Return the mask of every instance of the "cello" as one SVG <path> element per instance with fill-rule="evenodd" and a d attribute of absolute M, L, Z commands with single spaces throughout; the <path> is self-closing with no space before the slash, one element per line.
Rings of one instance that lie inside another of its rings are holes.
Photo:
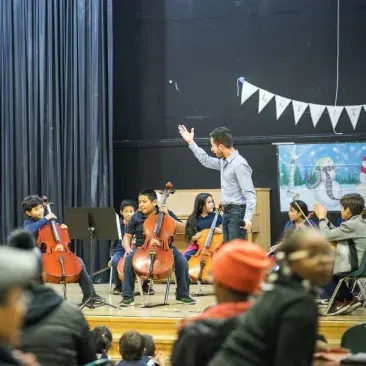
<path fill-rule="evenodd" d="M 189 276 L 192 281 L 198 283 L 198 289 L 196 295 L 201 291 L 201 282 L 209 282 L 209 275 L 211 270 L 212 264 L 212 257 L 218 248 L 222 245 L 223 241 L 223 234 L 214 233 L 219 214 L 222 210 L 222 206 L 220 204 L 219 207 L 215 214 L 213 221 L 211 225 L 210 229 L 202 230 L 202 236 L 198 239 L 197 243 L 199 247 L 197 252 L 189 261 Z"/>
<path fill-rule="evenodd" d="M 158 215 L 152 215 L 148 216 L 143 224 L 145 240 L 143 245 L 137 249 L 132 260 L 133 267 L 137 276 L 143 279 L 152 280 L 163 280 L 169 278 L 173 271 L 174 267 L 174 262 L 173 251 L 170 247 L 176 233 L 176 224 L 174 219 L 160 211 Z M 170 194 L 174 194 L 175 191 L 171 182 L 166 183 L 166 189 L 161 193 L 163 197 L 161 205 L 165 205 Z"/>
<path fill-rule="evenodd" d="M 69 249 L 70 239 L 69 234 L 67 229 L 62 229 L 55 219 L 51 219 L 49 223 L 42 227 L 39 231 L 37 243 L 43 253 L 42 258 L 43 266 L 43 270 L 45 274 L 45 282 L 57 284 L 63 283 L 64 284 L 77 282 L 82 268 L 79 258 Z M 46 196 L 42 197 L 45 209 L 49 213 L 53 213 L 47 198 Z"/>

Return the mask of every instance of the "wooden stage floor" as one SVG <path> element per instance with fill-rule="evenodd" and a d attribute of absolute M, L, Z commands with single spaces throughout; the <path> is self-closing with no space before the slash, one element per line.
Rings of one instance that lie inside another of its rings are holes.
<path fill-rule="evenodd" d="M 173 343 L 176 337 L 176 329 L 181 319 L 194 316 L 202 312 L 205 308 L 214 304 L 215 300 L 212 291 L 212 286 L 208 285 L 203 285 L 204 293 L 212 293 L 208 296 L 196 297 L 196 305 L 185 305 L 176 303 L 175 298 L 175 284 L 172 284 L 170 288 L 169 305 L 152 308 L 141 308 L 142 303 L 140 295 L 135 297 L 135 305 L 131 307 L 117 309 L 105 306 L 94 309 L 83 308 L 83 312 L 92 328 L 96 326 L 104 325 L 110 328 L 113 334 L 114 342 L 113 350 L 111 352 L 112 357 L 118 359 L 118 341 L 122 333 L 129 330 L 136 330 L 142 333 L 147 333 L 153 335 L 158 350 L 163 350 L 169 354 Z M 320 317 L 319 330 L 328 340 L 331 345 L 339 345 L 342 335 L 349 327 L 366 321 L 366 308 L 361 308 L 350 315 L 326 317 Z M 109 287 L 107 284 L 95 285 L 97 293 L 105 298 L 110 303 L 118 307 L 121 297 L 115 295 L 109 294 Z M 81 292 L 78 284 L 72 284 L 67 287 L 68 299 L 70 302 L 76 304 L 81 301 Z M 150 302 L 154 304 L 163 302 L 165 287 L 163 284 L 156 284 L 154 287 L 156 294 L 150 297 Z M 62 286 L 51 286 L 61 294 L 62 290 Z M 191 295 L 196 291 L 196 285 L 191 285 Z"/>

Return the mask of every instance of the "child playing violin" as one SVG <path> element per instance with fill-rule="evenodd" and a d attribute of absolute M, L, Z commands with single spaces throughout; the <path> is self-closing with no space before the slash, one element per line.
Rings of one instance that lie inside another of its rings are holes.
<path fill-rule="evenodd" d="M 44 215 L 44 208 L 42 198 L 36 195 L 30 195 L 23 200 L 21 207 L 23 211 L 27 218 L 24 222 L 23 226 L 25 230 L 32 232 L 37 239 L 38 233 L 41 228 L 46 225 L 53 219 L 57 219 L 57 217 L 52 213 Z M 90 285 L 91 287 L 89 276 L 86 269 L 85 265 L 82 259 L 78 257 L 82 265 L 82 269 L 80 273 L 78 282 L 83 294 L 83 298 L 80 306 L 84 304 L 89 298 L 90 294 Z M 92 301 L 97 302 L 104 302 L 105 299 L 96 294 L 94 287 L 92 289 L 93 296 L 92 297 Z M 67 229 L 67 226 L 65 224 L 61 224 L 61 229 Z M 88 302 L 86 306 L 91 308 L 92 302 Z"/>
<path fill-rule="evenodd" d="M 111 263 L 112 264 L 114 281 L 115 281 L 115 286 L 113 292 L 114 295 L 120 295 L 122 292 L 122 282 L 118 276 L 117 269 L 118 264 L 121 258 L 125 256 L 125 251 L 122 244 L 122 240 L 117 240 L 112 248 L 113 251 Z M 136 202 L 130 199 L 126 199 L 121 202 L 120 209 L 120 224 L 122 239 L 125 233 L 127 227 L 132 217 L 136 213 L 137 206 Z"/>
<path fill-rule="evenodd" d="M 133 215 L 125 232 L 123 239 L 123 246 L 125 250 L 124 276 L 123 280 L 122 291 L 123 298 L 119 305 L 123 307 L 134 305 L 134 296 L 135 274 L 132 263 L 132 260 L 137 248 L 142 246 L 145 240 L 144 235 L 144 223 L 147 217 L 159 214 L 159 207 L 157 205 L 157 193 L 152 189 L 145 189 L 139 193 L 138 199 L 139 210 Z M 176 301 L 185 304 L 195 304 L 195 300 L 189 297 L 189 288 L 188 265 L 184 256 L 173 246 L 170 247 L 173 250 L 175 273 L 177 284 Z M 160 211 L 174 219 L 176 223 L 177 230 L 184 231 L 184 224 L 175 216 L 173 212 L 162 206 Z M 136 248 L 131 248 L 132 237 L 135 235 L 136 241 Z"/>
<path fill-rule="evenodd" d="M 185 251 L 184 255 L 188 262 L 192 255 L 196 254 L 198 250 L 198 246 L 197 241 L 202 235 L 201 231 L 206 229 L 210 229 L 215 216 L 214 210 L 215 206 L 213 198 L 211 194 L 207 193 L 200 193 L 195 197 L 194 208 L 192 214 L 188 217 L 185 229 L 185 236 L 187 243 L 191 243 Z M 221 225 L 223 220 L 219 215 L 216 224 L 215 233 L 222 233 Z"/>

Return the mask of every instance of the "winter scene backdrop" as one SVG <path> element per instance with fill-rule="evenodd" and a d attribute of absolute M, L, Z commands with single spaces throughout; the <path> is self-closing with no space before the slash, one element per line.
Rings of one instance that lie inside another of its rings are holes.
<path fill-rule="evenodd" d="M 281 211 L 287 211 L 292 200 L 299 199 L 307 203 L 309 210 L 312 211 L 314 203 L 318 202 L 322 204 L 330 211 L 340 211 L 339 199 L 346 193 L 360 193 L 366 200 L 366 143 L 333 143 L 329 144 L 304 144 L 278 145 L 278 177 L 280 192 L 280 199 Z"/>

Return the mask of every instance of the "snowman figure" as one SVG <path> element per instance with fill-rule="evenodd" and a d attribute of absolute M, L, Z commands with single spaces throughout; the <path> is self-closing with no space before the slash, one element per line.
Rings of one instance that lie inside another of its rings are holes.
<path fill-rule="evenodd" d="M 363 158 L 363 160 L 361 164 L 360 177 L 359 175 L 360 183 L 366 183 L 366 154 Z"/>

